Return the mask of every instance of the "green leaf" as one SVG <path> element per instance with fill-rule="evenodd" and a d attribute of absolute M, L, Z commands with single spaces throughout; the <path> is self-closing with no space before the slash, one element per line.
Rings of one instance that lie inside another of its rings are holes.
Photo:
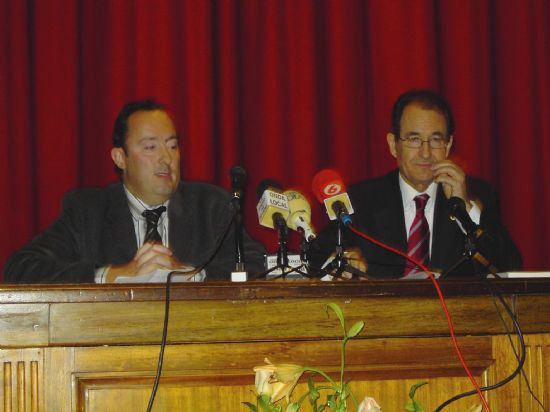
<path fill-rule="evenodd" d="M 271 405 L 271 399 L 269 395 L 263 394 L 258 397 L 258 403 L 260 407 L 260 411 L 265 412 L 271 412 L 275 410 Z"/>
<path fill-rule="evenodd" d="M 347 412 L 347 407 L 345 402 L 342 402 L 338 407 L 336 410 L 336 412 Z"/>
<path fill-rule="evenodd" d="M 308 385 L 308 398 L 311 404 L 314 405 L 315 401 L 316 401 L 320 398 L 320 394 L 318 389 L 315 386 L 312 377 L 310 376 L 307 381 Z"/>
<path fill-rule="evenodd" d="M 249 402 L 243 402 L 243 404 L 245 404 L 251 411 L 256 412 L 258 411 L 256 405 L 253 404 Z"/>
<path fill-rule="evenodd" d="M 345 328 L 345 323 L 343 313 L 340 307 L 335 303 L 328 303 L 325 307 L 325 311 L 326 311 L 328 315 L 328 308 L 332 309 L 334 311 L 340 322 L 343 330 L 344 330 L 344 334 L 346 333 Z"/>
<path fill-rule="evenodd" d="M 263 395 L 258 396 L 258 400 L 259 404 L 263 406 L 265 405 L 269 405 L 271 400 L 270 396 L 266 394 L 261 394 Z"/>
<path fill-rule="evenodd" d="M 310 402 L 314 402 L 318 400 L 320 397 L 320 392 L 315 389 L 313 389 L 309 391 L 308 395 Z"/>
<path fill-rule="evenodd" d="M 353 325 L 348 332 L 347 335 L 350 338 L 352 338 L 356 336 L 361 332 L 364 327 L 364 323 L 363 321 L 359 321 Z"/>
<path fill-rule="evenodd" d="M 414 400 L 411 400 L 413 401 L 409 403 L 405 406 L 405 410 L 409 412 L 425 412 L 424 408 L 421 405 L 418 401 Z"/>
<path fill-rule="evenodd" d="M 415 409 L 413 410 L 416 412 L 425 412 L 423 408 L 417 400 L 413 400 L 413 404 Z"/>
<path fill-rule="evenodd" d="M 336 395 L 332 394 L 327 397 L 327 404 L 331 409 L 335 409 L 336 405 Z"/>
<path fill-rule="evenodd" d="M 287 405 L 286 412 L 294 412 L 299 411 L 300 405 L 301 404 L 295 403 L 291 403 Z"/>
<path fill-rule="evenodd" d="M 414 400 L 415 392 L 416 394 L 417 389 L 427 384 L 429 382 L 425 381 L 421 381 L 411 386 L 409 394 L 409 398 L 412 400 Z"/>

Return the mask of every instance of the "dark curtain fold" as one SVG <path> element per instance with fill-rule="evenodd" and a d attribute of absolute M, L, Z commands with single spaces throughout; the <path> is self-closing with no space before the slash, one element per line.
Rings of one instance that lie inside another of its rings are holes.
<path fill-rule="evenodd" d="M 550 29 L 550 3 L 540 0 L 458 1 L 273 0 L 175 1 L 0 0 L 0 137 L 3 150 L 0 154 L 1 191 L 0 214 L 4 226 L 0 234 L 0 261 L 46 227 L 58 213 L 63 193 L 81 185 L 103 185 L 116 179 L 109 154 L 112 123 L 121 105 L 128 100 L 153 96 L 173 109 L 181 136 L 183 177 L 229 186 L 228 171 L 233 164 L 243 165 L 249 173 L 246 213 L 247 229 L 274 251 L 275 234 L 258 226 L 255 211 L 255 186 L 268 176 L 310 194 L 310 179 L 323 167 L 337 168 L 348 183 L 385 173 L 395 166 L 385 141 L 391 106 L 397 95 L 410 88 L 429 87 L 446 95 L 454 109 L 458 125 L 452 157 L 470 174 L 488 179 L 499 191 L 503 219 L 523 253 L 526 270 L 549 269 L 550 199 Z M 320 204 L 313 203 L 315 226 L 322 227 L 327 221 Z"/>

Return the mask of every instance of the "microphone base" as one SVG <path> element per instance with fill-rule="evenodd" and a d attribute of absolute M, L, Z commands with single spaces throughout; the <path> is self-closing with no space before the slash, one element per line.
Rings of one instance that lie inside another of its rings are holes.
<path fill-rule="evenodd" d="M 234 282 L 246 282 L 248 279 L 248 272 L 244 271 L 233 271 L 231 274 L 231 281 Z"/>
<path fill-rule="evenodd" d="M 278 278 L 284 275 L 285 279 L 305 279 L 307 278 L 297 271 L 292 271 L 288 272 L 289 269 L 294 268 L 298 268 L 299 270 L 303 270 L 303 264 L 300 254 L 288 254 L 288 265 L 286 266 L 278 264 L 278 256 L 273 254 L 265 255 L 265 266 L 267 270 L 270 270 L 266 277 L 266 281 L 274 278 Z"/>

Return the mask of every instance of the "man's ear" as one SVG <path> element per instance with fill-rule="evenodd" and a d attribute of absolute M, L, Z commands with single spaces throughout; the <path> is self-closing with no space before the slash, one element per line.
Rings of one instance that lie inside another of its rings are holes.
<path fill-rule="evenodd" d="M 452 135 L 449 137 L 449 141 L 446 147 L 446 156 L 447 158 L 449 154 L 453 143 L 453 137 Z"/>
<path fill-rule="evenodd" d="M 122 170 L 125 170 L 126 166 L 124 149 L 119 147 L 113 147 L 111 151 L 111 157 L 113 161 L 118 168 Z"/>
<path fill-rule="evenodd" d="M 387 134 L 387 141 L 389 148 L 390 152 L 394 158 L 397 158 L 396 139 L 394 134 L 390 132 L 390 133 Z"/>

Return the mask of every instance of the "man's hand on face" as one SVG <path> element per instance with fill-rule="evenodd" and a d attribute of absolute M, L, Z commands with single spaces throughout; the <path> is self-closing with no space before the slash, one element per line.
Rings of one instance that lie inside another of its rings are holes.
<path fill-rule="evenodd" d="M 191 265 L 186 265 L 179 261 L 174 255 L 172 250 L 158 243 L 146 243 L 140 247 L 131 261 L 123 265 L 114 265 L 109 268 L 105 278 L 106 283 L 112 283 L 120 276 L 125 276 L 129 277 L 142 275 L 151 273 L 158 269 L 176 270 L 186 268 L 191 268 Z"/>
<path fill-rule="evenodd" d="M 466 176 L 464 172 L 460 167 L 450 160 L 447 159 L 434 164 L 431 168 L 434 176 L 434 181 L 437 183 L 441 183 L 446 197 L 449 198 L 455 196 L 463 199 L 465 202 L 467 210 L 469 211 L 471 207 L 467 192 L 466 183 Z"/>

